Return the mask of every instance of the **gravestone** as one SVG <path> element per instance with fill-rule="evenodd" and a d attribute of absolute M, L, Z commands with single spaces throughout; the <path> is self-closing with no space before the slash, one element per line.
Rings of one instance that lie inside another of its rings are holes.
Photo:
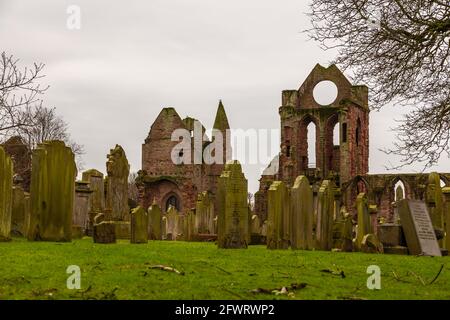
<path fill-rule="evenodd" d="M 164 240 L 170 240 L 172 239 L 167 239 L 167 216 L 164 214 L 161 219 L 161 239 Z"/>
<path fill-rule="evenodd" d="M 261 233 L 261 225 L 260 221 L 259 216 L 255 215 L 252 215 L 251 220 L 251 234 L 256 234 L 260 235 Z"/>
<path fill-rule="evenodd" d="M 25 192 L 21 186 L 17 185 L 13 186 L 12 201 L 12 207 L 11 230 L 11 235 L 18 236 L 27 237 L 30 220 L 30 199 L 29 194 Z"/>
<path fill-rule="evenodd" d="M 130 242 L 134 244 L 144 243 L 148 243 L 148 216 L 146 211 L 140 206 L 133 209 L 131 213 L 131 237 Z"/>
<path fill-rule="evenodd" d="M 89 183 L 84 181 L 77 181 L 75 185 L 74 211 L 72 219 L 73 225 L 80 227 L 82 235 L 86 234 L 89 228 L 90 222 L 90 218 L 89 214 L 90 210 L 89 206 L 90 204 L 90 197 L 92 192 L 89 187 Z"/>
<path fill-rule="evenodd" d="M 91 235 L 93 226 L 94 219 L 97 214 L 104 212 L 105 204 L 104 177 L 102 173 L 94 169 L 86 171 L 82 173 L 82 180 L 89 183 L 89 188 L 92 192 L 89 197 L 89 216 L 88 235 Z"/>
<path fill-rule="evenodd" d="M 443 201 L 443 196 L 442 189 L 440 185 L 440 178 L 439 173 L 433 172 L 429 174 L 428 180 L 428 184 L 426 190 L 426 203 L 428 207 L 428 211 L 434 228 L 443 233 L 444 227 L 444 219 L 443 212 L 444 214 Z M 439 241 L 440 245 L 443 245 L 443 240 Z"/>
<path fill-rule="evenodd" d="M 185 228 L 184 230 L 185 224 L 185 216 L 181 214 L 177 214 L 176 217 L 176 236 L 175 240 L 178 240 L 185 241 Z"/>
<path fill-rule="evenodd" d="M 148 210 L 149 224 L 149 239 L 152 240 L 162 240 L 161 227 L 161 210 L 158 204 L 157 204 L 155 200 L 151 206 L 150 206 Z"/>
<path fill-rule="evenodd" d="M 195 210 L 189 210 L 186 215 L 186 216 L 184 220 L 185 227 L 184 225 L 185 235 L 185 241 L 193 241 L 195 237 L 196 234 L 195 229 L 196 223 Z"/>
<path fill-rule="evenodd" d="M 268 191 L 268 219 L 267 242 L 267 249 L 288 249 L 290 242 L 290 216 L 289 195 L 289 191 L 283 181 L 274 181 L 271 185 Z"/>
<path fill-rule="evenodd" d="M 444 223 L 446 236 L 445 235 L 444 243 L 444 247 L 449 250 L 450 250 L 450 187 L 444 187 L 442 190 L 445 201 L 444 204 L 444 215 L 445 219 Z"/>
<path fill-rule="evenodd" d="M 11 221 L 12 214 L 13 178 L 13 164 L 10 156 L 6 154 L 5 150 L 0 145 L 0 241 L 10 241 Z"/>
<path fill-rule="evenodd" d="M 199 193 L 197 198 L 196 205 L 196 228 L 200 234 L 214 234 L 214 221 L 213 223 L 214 215 L 214 203 L 211 198 L 209 192 L 205 191 L 206 192 Z"/>
<path fill-rule="evenodd" d="M 415 255 L 441 256 L 441 252 L 437 240 L 431 219 L 428 212 L 426 204 L 424 202 L 416 200 L 405 200 L 405 199 L 398 202 L 398 208 L 405 237 L 410 254 Z"/>
<path fill-rule="evenodd" d="M 308 180 L 307 176 L 298 176 L 296 179 L 290 193 L 290 203 L 291 225 L 291 245 L 292 249 L 297 249 L 310 250 L 314 248 L 313 235 L 313 193 Z"/>
<path fill-rule="evenodd" d="M 129 240 L 131 239 L 131 225 L 130 221 L 109 221 L 113 223 L 115 227 L 115 231 L 116 239 Z"/>
<path fill-rule="evenodd" d="M 321 185 L 318 192 L 317 216 L 316 233 L 316 239 L 317 249 L 324 250 L 331 250 L 332 245 L 333 231 L 333 224 L 334 220 L 333 218 L 335 210 L 334 202 L 335 200 L 335 193 L 336 186 L 332 180 L 324 180 Z"/>
<path fill-rule="evenodd" d="M 28 239 L 32 241 L 71 241 L 72 221 L 74 203 L 75 185 L 75 179 L 77 172 L 73 151 L 61 141 L 48 141 L 38 145 L 33 151 L 32 156 L 31 197 L 31 215 Z"/>
<path fill-rule="evenodd" d="M 93 229 L 93 237 L 94 243 L 108 244 L 112 243 L 116 243 L 115 228 L 114 222 L 110 221 L 103 221 L 97 224 L 94 224 Z"/>
<path fill-rule="evenodd" d="M 167 231 L 166 236 L 167 240 L 176 240 L 178 232 L 177 227 L 177 219 L 178 213 L 175 207 L 171 206 L 169 206 L 169 210 L 168 208 L 166 215 L 167 223 Z"/>
<path fill-rule="evenodd" d="M 105 180 L 105 188 L 106 195 L 105 206 L 111 216 L 107 218 L 114 221 L 129 221 L 128 191 L 128 180 L 130 167 L 124 151 L 122 147 L 117 144 L 114 149 L 111 149 L 107 157 L 108 160 L 106 164 L 108 174 Z"/>
<path fill-rule="evenodd" d="M 358 249 L 360 249 L 365 235 L 373 233 L 371 225 L 371 219 L 367 197 L 366 197 L 365 193 L 360 193 L 357 197 L 356 201 L 357 213 L 358 221 L 357 219 L 358 225 L 356 239 L 356 245 Z"/>
<path fill-rule="evenodd" d="M 236 160 L 232 160 L 227 162 L 223 171 L 219 178 L 218 185 L 218 237 L 217 242 L 219 248 L 247 248 L 248 242 L 248 207 L 247 200 L 248 194 L 247 181 L 242 171 L 241 164 Z"/>

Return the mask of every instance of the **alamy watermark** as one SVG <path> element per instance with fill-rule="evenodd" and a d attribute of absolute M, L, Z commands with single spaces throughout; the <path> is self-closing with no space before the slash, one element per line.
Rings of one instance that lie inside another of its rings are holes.
<path fill-rule="evenodd" d="M 66 269 L 66 273 L 70 275 L 69 276 L 66 281 L 67 289 L 74 290 L 74 289 L 78 290 L 81 289 L 81 271 L 79 266 L 75 265 L 71 265 Z"/>

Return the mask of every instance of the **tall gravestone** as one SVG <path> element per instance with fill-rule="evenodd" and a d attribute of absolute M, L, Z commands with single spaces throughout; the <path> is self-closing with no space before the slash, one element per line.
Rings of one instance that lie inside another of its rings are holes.
<path fill-rule="evenodd" d="M 218 185 L 218 244 L 218 248 L 247 248 L 248 242 L 248 206 L 247 202 L 248 192 L 247 181 L 242 171 L 241 164 L 236 160 L 232 160 L 227 162 L 223 171 L 219 178 Z"/>
<path fill-rule="evenodd" d="M 196 218 L 195 211 L 193 210 L 188 210 L 184 220 L 185 227 L 184 225 L 185 235 L 185 241 L 193 241 L 196 235 Z"/>
<path fill-rule="evenodd" d="M 140 205 L 132 210 L 131 215 L 131 233 L 130 242 L 135 244 L 144 243 L 148 243 L 148 221 L 149 221 L 147 213 Z"/>
<path fill-rule="evenodd" d="M 148 210 L 149 224 L 149 232 L 148 230 L 150 240 L 162 240 L 161 227 L 162 222 L 161 219 L 161 210 L 158 204 L 154 201 L 152 205 L 150 206 Z"/>
<path fill-rule="evenodd" d="M 442 190 L 445 202 L 444 203 L 444 215 L 445 219 L 444 223 L 445 229 L 445 233 L 446 235 L 444 241 L 444 247 L 448 250 L 450 250 L 450 187 L 444 187 Z"/>
<path fill-rule="evenodd" d="M 12 196 L 13 188 L 12 190 L 13 178 L 13 164 L 11 159 L 6 153 L 4 149 L 0 145 L 0 241 L 9 241 L 10 239 L 11 224 L 12 208 Z"/>
<path fill-rule="evenodd" d="M 89 183 L 85 181 L 76 181 L 75 187 L 74 208 L 74 213 L 72 218 L 73 226 L 79 227 L 81 231 L 81 236 L 87 233 L 90 223 L 90 218 L 89 214 L 90 210 L 89 205 L 90 207 L 90 197 L 92 192 L 89 187 Z"/>
<path fill-rule="evenodd" d="M 324 250 L 331 250 L 332 245 L 333 231 L 333 224 L 334 220 L 333 216 L 335 211 L 335 207 L 334 203 L 335 199 L 335 191 L 336 187 L 333 180 L 324 180 L 321 185 L 318 192 L 317 216 L 316 231 L 316 243 L 317 249 Z"/>
<path fill-rule="evenodd" d="M 166 215 L 167 223 L 167 230 L 166 234 L 167 240 L 176 240 L 178 234 L 177 223 L 177 219 L 178 213 L 175 207 L 171 206 L 169 206 L 169 210 L 168 208 Z"/>
<path fill-rule="evenodd" d="M 82 175 L 82 180 L 89 183 L 89 187 L 92 192 L 89 197 L 89 219 L 88 234 L 92 233 L 93 224 L 95 216 L 99 213 L 103 213 L 105 206 L 104 176 L 100 171 L 93 169 L 89 169 L 91 170 L 84 171 Z"/>
<path fill-rule="evenodd" d="M 268 219 L 267 242 L 267 249 L 288 249 L 290 242 L 290 227 L 291 229 L 290 220 L 289 191 L 283 181 L 274 181 L 271 185 L 268 191 Z"/>
<path fill-rule="evenodd" d="M 214 221 L 213 223 L 214 215 L 214 203 L 211 198 L 209 192 L 205 191 L 206 192 L 199 193 L 196 204 L 196 226 L 198 233 L 203 234 L 213 234 L 214 232 L 213 227 L 214 229 Z"/>
<path fill-rule="evenodd" d="M 77 174 L 77 170 L 72 150 L 61 141 L 49 141 L 38 145 L 33 151 L 32 158 L 31 199 L 31 212 L 29 240 L 58 241 L 71 241 L 73 208 L 74 204 L 75 182 L 75 178 Z"/>
<path fill-rule="evenodd" d="M 365 193 L 360 193 L 357 197 L 356 203 L 357 209 L 358 225 L 356 239 L 356 246 L 360 249 L 365 235 L 373 233 L 371 225 L 371 217 L 370 217 L 368 201 Z"/>
<path fill-rule="evenodd" d="M 405 199 L 398 202 L 398 208 L 403 229 L 408 248 L 410 254 L 415 255 L 441 256 L 441 253 L 432 222 L 426 205 L 423 201 L 413 200 L 407 200 Z"/>
<path fill-rule="evenodd" d="M 21 186 L 15 185 L 13 186 L 12 205 L 11 233 L 16 236 L 27 237 L 30 223 L 30 197 L 29 193 L 25 192 Z"/>
<path fill-rule="evenodd" d="M 427 204 L 432 223 L 435 229 L 442 231 L 444 230 L 444 219 L 443 212 L 444 214 L 443 202 L 443 198 L 442 189 L 440 185 L 440 177 L 438 173 L 434 172 L 429 174 L 428 183 L 426 191 L 427 197 Z M 443 243 L 443 241 L 440 241 L 441 246 Z"/>
<path fill-rule="evenodd" d="M 292 249 L 304 249 L 309 250 L 314 248 L 313 235 L 313 193 L 308 180 L 307 176 L 298 176 L 296 179 L 290 193 L 291 235 L 291 245 Z"/>
<path fill-rule="evenodd" d="M 107 157 L 108 160 L 106 164 L 107 170 L 107 175 L 105 183 L 106 193 L 106 197 L 105 206 L 107 210 L 106 212 L 110 212 L 111 217 L 108 219 L 115 221 L 128 221 L 129 217 L 128 194 L 128 180 L 130 168 L 126 155 L 122 147 L 117 144 L 114 149 L 111 149 L 109 154 Z"/>

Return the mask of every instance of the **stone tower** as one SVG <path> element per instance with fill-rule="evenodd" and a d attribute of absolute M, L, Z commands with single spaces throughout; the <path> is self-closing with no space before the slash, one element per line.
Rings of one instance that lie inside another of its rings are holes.
<path fill-rule="evenodd" d="M 297 176 L 302 175 L 324 179 L 333 173 L 341 184 L 348 181 L 357 175 L 365 175 L 368 171 L 369 141 L 369 127 L 368 88 L 364 86 L 353 86 L 335 65 L 325 68 L 317 64 L 298 90 L 287 90 L 282 92 L 282 105 L 279 109 L 281 121 L 281 151 L 279 159 L 279 178 L 291 185 Z M 330 105 L 320 105 L 314 98 L 313 93 L 315 86 L 323 81 L 331 81 L 337 86 L 337 97 Z M 312 165 L 308 157 L 308 127 L 312 122 L 315 126 L 316 135 L 315 148 L 316 163 Z M 333 136 L 335 126 L 339 126 L 339 144 L 335 145 Z"/>

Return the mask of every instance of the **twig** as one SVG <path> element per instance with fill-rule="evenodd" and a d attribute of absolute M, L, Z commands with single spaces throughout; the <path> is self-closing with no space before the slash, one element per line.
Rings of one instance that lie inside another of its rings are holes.
<path fill-rule="evenodd" d="M 442 264 L 440 269 L 438 273 L 437 274 L 429 284 L 430 285 L 434 283 L 440 275 L 444 267 L 444 264 Z"/>
<path fill-rule="evenodd" d="M 423 277 L 421 277 L 412 271 L 409 271 L 410 275 L 411 274 L 419 280 L 421 281 L 419 282 L 423 283 L 421 284 L 425 286 L 426 285 L 423 279 L 421 278 Z"/>
<path fill-rule="evenodd" d="M 182 270 L 181 272 L 178 270 L 174 268 L 162 265 L 152 265 L 154 266 L 150 266 L 149 269 L 158 269 L 164 271 L 173 272 L 180 275 L 184 275 L 185 274 Z"/>

